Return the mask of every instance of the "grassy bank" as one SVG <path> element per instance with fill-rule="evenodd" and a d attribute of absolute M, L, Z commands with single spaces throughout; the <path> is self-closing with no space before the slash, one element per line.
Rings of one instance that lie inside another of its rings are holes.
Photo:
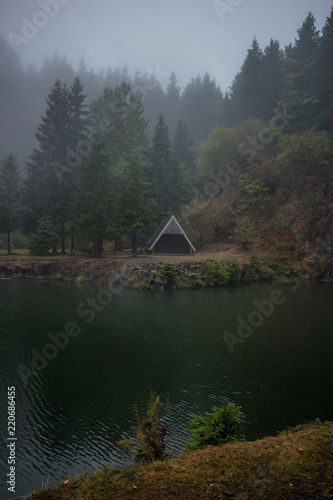
<path fill-rule="evenodd" d="M 52 500 L 83 499 L 87 500 L 104 499 L 138 499 L 142 500 L 191 499 L 225 499 L 232 498 L 240 500 L 265 499 L 298 499 L 307 500 L 333 498 L 333 422 L 322 425 L 313 424 L 302 427 L 297 431 L 279 433 L 278 437 L 269 437 L 251 442 L 228 443 L 218 446 L 208 446 L 198 450 L 186 452 L 178 458 L 162 462 L 119 469 L 106 467 L 95 472 L 67 478 L 60 482 L 52 489 L 46 489 L 31 493 L 27 498 L 31 500 L 39 499 Z"/>

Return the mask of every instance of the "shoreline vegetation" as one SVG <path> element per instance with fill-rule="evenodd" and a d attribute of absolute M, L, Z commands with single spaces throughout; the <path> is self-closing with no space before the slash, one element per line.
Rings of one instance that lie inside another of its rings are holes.
<path fill-rule="evenodd" d="M 267 437 L 253 441 L 245 441 L 229 442 L 215 446 L 210 445 L 194 450 L 187 451 L 180 456 L 169 460 L 162 460 L 143 465 L 135 465 L 118 469 L 108 466 L 95 471 L 65 478 L 56 484 L 53 488 L 45 487 L 38 491 L 30 492 L 26 500 L 111 499 L 115 500 L 136 498 L 141 500 L 192 499 L 233 499 L 240 500 L 261 499 L 302 500 L 327 499 L 333 497 L 333 422 L 323 422 L 317 421 L 280 432 L 276 437 Z"/>
<path fill-rule="evenodd" d="M 324 280 L 328 277 L 312 262 L 297 259 L 289 254 L 266 254 L 262 252 L 248 252 L 240 250 L 235 245 L 230 245 L 224 252 L 218 245 L 190 256 L 150 255 L 140 255 L 132 257 L 130 252 L 120 252 L 116 254 L 108 251 L 103 257 L 93 258 L 78 254 L 53 255 L 41 257 L 33 257 L 26 254 L 0 255 L 0 279 L 34 280 L 56 282 L 71 282 L 81 284 L 95 284 L 103 286 L 118 286 L 136 289 L 156 290 L 171 289 L 196 289 L 234 284 L 241 284 L 274 281 L 293 282 L 297 280 Z"/>

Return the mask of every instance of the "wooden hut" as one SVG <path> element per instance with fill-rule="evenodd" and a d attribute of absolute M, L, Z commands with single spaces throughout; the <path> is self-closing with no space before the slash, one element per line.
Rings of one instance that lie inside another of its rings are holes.
<path fill-rule="evenodd" d="M 174 254 L 190 254 L 196 251 L 194 247 L 174 215 L 163 221 L 149 241 L 145 248 L 147 252 L 155 253 Z"/>

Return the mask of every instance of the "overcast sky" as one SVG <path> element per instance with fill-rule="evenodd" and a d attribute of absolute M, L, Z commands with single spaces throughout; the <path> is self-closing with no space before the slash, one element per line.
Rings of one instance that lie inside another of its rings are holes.
<path fill-rule="evenodd" d="M 254 36 L 256 36 L 261 48 L 265 48 L 271 38 L 280 40 L 282 48 L 293 41 L 308 12 L 312 11 L 316 19 L 318 29 L 322 28 L 333 4 L 332 0 L 214 0 L 146 0 L 0 0 L 0 32 L 14 41 L 25 67 L 30 61 L 39 66 L 47 55 L 51 55 L 56 51 L 61 56 L 65 55 L 76 70 L 83 52 L 88 67 L 98 71 L 102 68 L 121 66 L 127 63 L 131 75 L 137 68 L 155 72 L 165 87 L 171 71 L 175 70 L 180 84 L 184 85 L 194 76 L 208 71 L 221 87 L 223 91 L 227 89 L 241 65 Z"/>

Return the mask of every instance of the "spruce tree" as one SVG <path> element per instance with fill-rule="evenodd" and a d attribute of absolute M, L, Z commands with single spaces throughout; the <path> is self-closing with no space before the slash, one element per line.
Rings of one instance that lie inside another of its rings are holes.
<path fill-rule="evenodd" d="M 153 207 L 154 203 L 153 199 L 149 197 L 149 184 L 145 176 L 145 165 L 147 160 L 143 155 L 135 154 L 129 162 L 126 172 L 123 188 L 117 201 L 117 205 L 115 218 L 117 229 L 120 234 L 129 234 L 131 241 L 132 254 L 136 256 L 138 243 L 138 233 L 143 230 L 149 231 L 153 227 L 154 219 Z"/>
<path fill-rule="evenodd" d="M 111 222 L 113 210 L 113 201 L 111 185 L 111 178 L 109 168 L 109 160 L 108 156 L 105 152 L 105 143 L 94 143 L 90 155 L 81 163 L 77 180 L 77 190 L 74 195 L 71 205 L 71 222 L 75 230 L 77 238 L 80 244 L 87 244 L 91 243 L 93 246 L 93 252 L 95 256 L 101 254 L 103 240 L 107 235 L 111 228 Z"/>
<path fill-rule="evenodd" d="M 265 48 L 262 60 L 262 118 L 268 121 L 273 115 L 273 111 L 276 107 L 279 100 L 280 100 L 284 82 L 284 77 L 282 69 L 283 57 L 283 52 L 280 50 L 279 41 L 271 39 L 269 45 Z"/>
<path fill-rule="evenodd" d="M 26 230 L 31 231 L 36 228 L 38 219 L 45 213 L 51 216 L 55 224 L 60 224 L 59 229 L 65 223 L 66 207 L 61 194 L 61 177 L 69 170 L 65 159 L 68 153 L 67 148 L 70 144 L 70 109 L 67 88 L 62 86 L 58 79 L 51 90 L 46 100 L 47 106 L 46 110 L 37 129 L 35 136 L 39 144 L 34 149 L 27 164 L 28 177 L 25 183 L 26 221 Z"/>
<path fill-rule="evenodd" d="M 179 120 L 177 126 L 176 131 L 174 135 L 173 142 L 173 147 L 174 153 L 177 158 L 181 164 L 183 164 L 185 169 L 193 175 L 197 174 L 196 173 L 196 161 L 193 142 L 191 138 L 189 129 L 183 121 Z"/>
<path fill-rule="evenodd" d="M 252 117 L 255 118 L 261 118 L 263 113 L 262 94 L 262 63 L 263 55 L 256 38 L 254 38 L 241 69 L 238 84 L 239 84 L 238 95 L 234 97 L 239 99 L 240 109 L 240 120 L 245 120 Z"/>
<path fill-rule="evenodd" d="M 300 62 L 305 63 L 308 59 L 315 51 L 318 47 L 319 43 L 319 32 L 316 28 L 315 23 L 315 19 L 312 13 L 310 11 L 306 18 L 301 27 L 297 31 L 298 37 L 295 42 L 293 53 L 296 60 Z"/>
<path fill-rule="evenodd" d="M 177 77 L 175 72 L 173 71 L 170 76 L 169 82 L 167 86 L 165 98 L 165 113 L 165 120 L 168 126 L 170 134 L 173 135 L 176 129 L 176 126 L 179 119 L 180 105 L 180 91 L 181 89 L 177 82 Z"/>
<path fill-rule="evenodd" d="M 15 223 L 18 218 L 18 213 L 19 205 L 18 201 L 19 193 L 19 175 L 17 170 L 18 166 L 11 151 L 3 160 L 1 163 L 0 178 L 0 225 L 1 231 L 7 235 L 7 253 L 11 254 L 11 233 L 15 227 Z"/>

